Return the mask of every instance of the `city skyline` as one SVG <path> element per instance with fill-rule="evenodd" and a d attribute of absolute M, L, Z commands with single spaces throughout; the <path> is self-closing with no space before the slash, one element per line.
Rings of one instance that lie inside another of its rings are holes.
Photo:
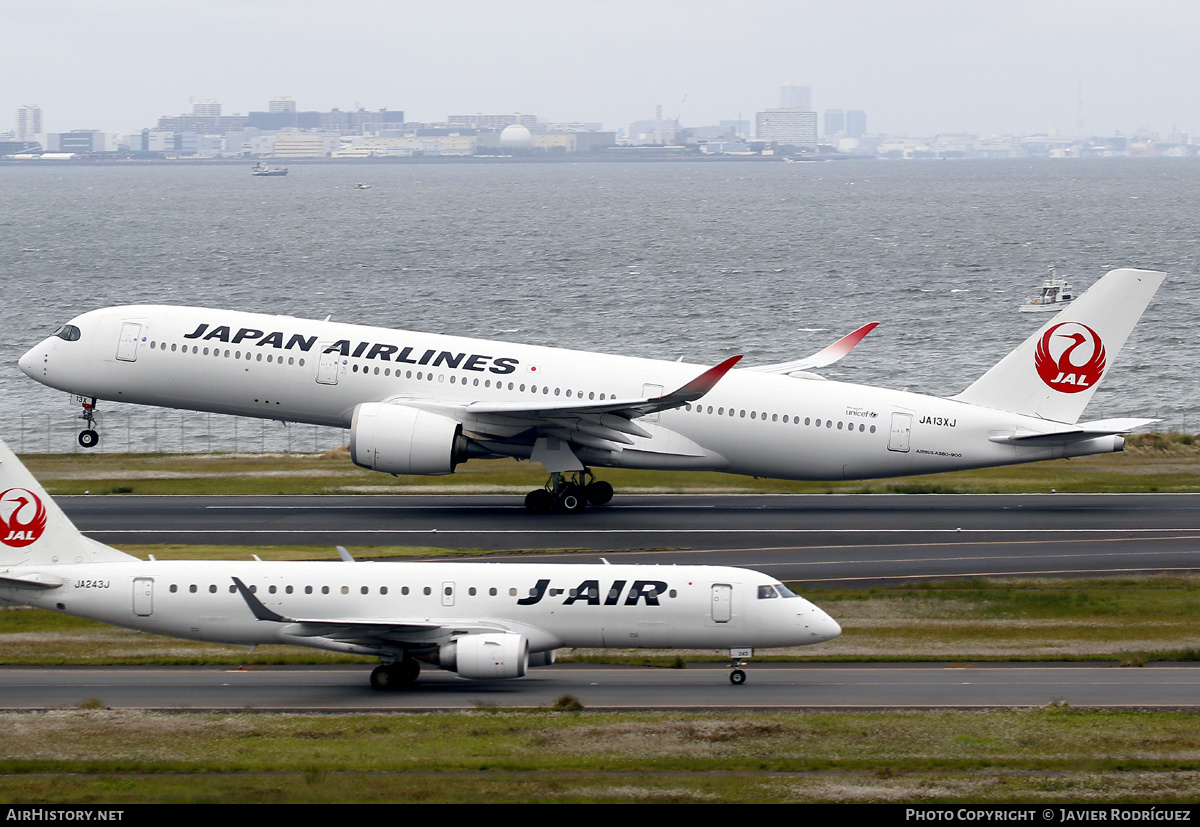
<path fill-rule="evenodd" d="M 262 0 L 245 6 L 224 0 L 195 5 L 119 0 L 98 7 L 70 0 L 63 6 L 10 7 L 0 38 L 0 69 L 9 80 L 0 91 L 0 110 L 12 113 L 31 101 L 41 107 L 47 132 L 86 128 L 126 133 L 191 109 L 194 102 L 213 98 L 226 114 L 265 110 L 273 97 L 290 96 L 302 110 L 403 109 L 411 121 L 443 121 L 453 113 L 533 112 L 545 120 L 601 122 L 610 131 L 652 117 L 659 104 L 666 119 L 693 126 L 753 118 L 755 112 L 778 107 L 780 88 L 790 83 L 811 88 L 813 110 L 867 110 L 873 132 L 916 135 L 941 133 L 1107 135 L 1147 130 L 1164 133 L 1200 131 L 1190 36 L 1200 22 L 1200 5 L 1177 0 L 1137 8 L 1107 0 L 1062 0 L 1057 3 L 918 0 L 904 6 L 861 0 L 836 4 L 763 2 L 749 15 L 710 0 L 648 4 L 617 0 L 602 5 L 528 0 L 507 5 L 464 0 L 438 5 L 368 0 L 349 8 L 322 0 Z"/>

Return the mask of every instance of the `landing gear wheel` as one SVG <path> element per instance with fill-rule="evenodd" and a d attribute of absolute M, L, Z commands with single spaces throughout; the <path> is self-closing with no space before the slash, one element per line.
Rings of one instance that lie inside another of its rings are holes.
<path fill-rule="evenodd" d="M 589 469 L 585 468 L 569 474 L 560 471 L 552 472 L 544 488 L 529 492 L 525 499 L 525 506 L 530 513 L 539 514 L 551 511 L 574 514 L 583 512 L 589 505 L 598 506 L 608 503 L 613 497 L 613 488 L 609 483 L 596 480 Z"/>
<path fill-rule="evenodd" d="M 419 662 L 410 658 L 404 660 L 396 666 L 400 676 L 400 682 L 403 687 L 415 683 L 420 673 L 420 666 Z"/>
<path fill-rule="evenodd" d="M 96 446 L 99 441 L 99 435 L 97 431 L 89 428 L 80 432 L 78 436 L 78 442 L 81 447 L 86 448 L 91 448 Z"/>
<path fill-rule="evenodd" d="M 384 691 L 392 689 L 394 681 L 390 665 L 378 665 L 372 672 L 370 676 L 370 683 L 373 689 Z"/>
<path fill-rule="evenodd" d="M 558 495 L 558 505 L 561 510 L 567 513 L 578 513 L 583 511 L 587 506 L 587 499 L 582 488 L 577 485 L 571 484 L 567 484 Z"/>
<path fill-rule="evenodd" d="M 554 500 L 552 495 L 545 488 L 532 490 L 528 493 L 525 499 L 525 507 L 530 513 L 539 514 L 545 513 L 551 510 L 554 505 Z"/>
<path fill-rule="evenodd" d="M 604 481 L 593 481 L 586 486 L 585 490 L 587 500 L 590 505 L 599 506 L 607 504 L 612 499 L 614 492 L 612 485 Z"/>
<path fill-rule="evenodd" d="M 398 663 L 382 664 L 376 667 L 371 673 L 370 682 L 372 688 L 382 691 L 396 691 L 412 685 L 419 675 L 420 665 L 416 660 L 407 659 Z"/>
<path fill-rule="evenodd" d="M 739 686 L 745 683 L 746 679 L 746 673 L 740 669 L 734 669 L 730 674 L 730 681 L 734 686 Z"/>

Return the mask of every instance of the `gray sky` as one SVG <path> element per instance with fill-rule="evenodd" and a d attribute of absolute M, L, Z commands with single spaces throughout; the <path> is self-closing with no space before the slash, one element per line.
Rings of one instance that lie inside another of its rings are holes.
<path fill-rule="evenodd" d="M 547 121 L 600 121 L 610 130 L 653 117 L 656 103 L 687 126 L 711 124 L 779 105 L 779 87 L 789 81 L 812 86 L 814 108 L 866 109 L 869 130 L 924 135 L 940 132 L 1033 133 L 1053 128 L 1074 136 L 1081 109 L 1086 134 L 1102 135 L 1146 129 L 1200 133 L 1200 3 L 1193 0 L 905 0 L 585 0 L 425 0 L 190 0 L 59 0 L 53 3 L 0 0 L 0 129 L 13 129 L 20 104 L 40 104 L 48 132 L 82 128 L 126 132 L 155 124 L 159 116 L 191 112 L 189 97 L 218 99 L 226 115 L 265 109 L 272 96 L 291 95 L 301 110 L 402 108 L 409 120 L 442 121 L 449 113 L 532 113 Z"/>

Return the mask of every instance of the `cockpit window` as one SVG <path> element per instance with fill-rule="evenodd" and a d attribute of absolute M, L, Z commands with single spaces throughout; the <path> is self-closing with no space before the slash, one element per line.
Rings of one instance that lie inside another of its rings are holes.
<path fill-rule="evenodd" d="M 78 327 L 68 324 L 61 327 L 52 334 L 66 341 L 78 341 L 81 335 Z"/>
<path fill-rule="evenodd" d="M 777 582 L 769 585 L 760 585 L 758 588 L 758 599 L 787 598 L 795 598 L 799 596 L 781 583 Z"/>

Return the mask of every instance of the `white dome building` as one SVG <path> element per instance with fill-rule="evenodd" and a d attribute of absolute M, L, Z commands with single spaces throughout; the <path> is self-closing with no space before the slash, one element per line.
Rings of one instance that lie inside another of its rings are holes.
<path fill-rule="evenodd" d="M 522 125 L 514 124 L 505 128 L 501 133 L 499 141 L 501 147 L 514 149 L 521 148 L 531 148 L 533 142 L 532 135 L 529 129 Z"/>

